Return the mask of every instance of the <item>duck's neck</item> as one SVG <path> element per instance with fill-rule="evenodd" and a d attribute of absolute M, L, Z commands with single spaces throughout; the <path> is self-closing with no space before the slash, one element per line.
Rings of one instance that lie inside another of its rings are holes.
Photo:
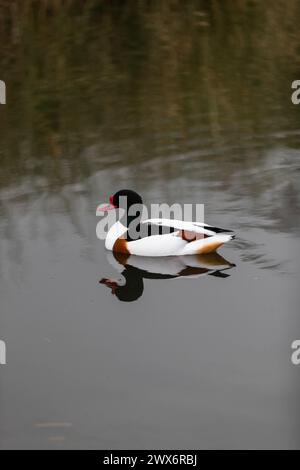
<path fill-rule="evenodd" d="M 112 250 L 115 242 L 119 238 L 123 236 L 125 237 L 127 232 L 127 228 L 119 221 L 117 221 L 109 230 L 106 237 L 105 245 L 108 250 Z"/>
<path fill-rule="evenodd" d="M 139 213 L 134 215 L 130 215 L 127 213 L 120 219 L 120 223 L 127 228 L 126 234 L 124 234 L 124 236 L 127 241 L 131 241 L 136 240 L 140 238 L 140 228 L 141 214 Z"/>

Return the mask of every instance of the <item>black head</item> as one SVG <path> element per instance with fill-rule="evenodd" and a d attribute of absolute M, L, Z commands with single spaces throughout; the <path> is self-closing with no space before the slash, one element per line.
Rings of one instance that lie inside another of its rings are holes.
<path fill-rule="evenodd" d="M 109 201 L 108 209 L 119 209 L 119 221 L 126 227 L 128 227 L 125 237 L 127 241 L 135 240 L 140 238 L 140 222 L 143 212 L 143 202 L 141 196 L 133 190 L 123 189 L 110 196 Z"/>
<path fill-rule="evenodd" d="M 122 189 L 117 192 L 112 196 L 110 198 L 110 203 L 111 203 L 117 208 L 123 208 L 127 207 L 128 210 L 132 205 L 140 204 L 140 206 L 143 202 L 141 197 L 139 194 L 132 190 L 126 189 Z"/>

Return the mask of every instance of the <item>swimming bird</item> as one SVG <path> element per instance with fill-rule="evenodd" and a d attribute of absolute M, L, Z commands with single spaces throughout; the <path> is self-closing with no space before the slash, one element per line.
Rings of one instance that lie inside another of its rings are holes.
<path fill-rule="evenodd" d="M 108 231 L 105 241 L 105 248 L 116 253 L 122 253 L 129 256 L 131 255 L 157 257 L 207 254 L 215 251 L 222 245 L 235 237 L 232 230 L 221 228 L 198 222 L 191 222 L 179 220 L 162 218 L 157 218 L 142 220 L 143 204 L 141 196 L 133 190 L 123 189 L 110 196 L 108 204 L 98 206 L 96 214 L 99 215 L 111 210 L 118 210 L 120 214 L 119 218 Z"/>

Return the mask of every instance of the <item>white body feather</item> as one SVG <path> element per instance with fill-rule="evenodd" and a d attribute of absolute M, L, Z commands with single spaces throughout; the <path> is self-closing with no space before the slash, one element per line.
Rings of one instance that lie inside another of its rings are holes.
<path fill-rule="evenodd" d="M 177 231 L 168 234 L 154 235 L 136 240 L 126 242 L 126 248 L 130 254 L 140 256 L 158 257 L 169 256 L 176 256 L 200 254 L 205 254 L 213 252 L 222 245 L 232 239 L 233 235 L 221 233 L 217 234 L 213 231 L 214 226 L 210 230 L 208 225 L 199 223 L 187 222 L 178 220 L 164 219 L 147 219 L 141 223 L 148 223 L 177 229 Z M 118 221 L 112 226 L 107 235 L 105 245 L 108 250 L 113 250 L 115 242 L 124 236 L 128 229 Z M 207 238 L 203 238 L 193 241 L 184 240 L 180 235 L 181 231 L 193 232 L 197 234 L 207 235 Z"/>

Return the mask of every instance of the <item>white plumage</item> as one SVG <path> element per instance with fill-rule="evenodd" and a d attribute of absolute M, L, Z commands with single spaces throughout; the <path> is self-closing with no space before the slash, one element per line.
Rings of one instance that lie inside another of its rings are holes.
<path fill-rule="evenodd" d="M 152 218 L 154 219 L 140 220 L 141 225 L 159 226 L 169 229 L 171 233 L 149 235 L 144 237 L 139 237 L 133 239 L 127 226 L 118 221 L 111 227 L 106 237 L 105 245 L 108 250 L 125 254 L 150 257 L 177 256 L 207 254 L 216 251 L 220 246 L 234 238 L 231 230 L 224 229 L 199 222 L 190 222 L 186 221 L 162 218 Z M 110 204 L 102 205 L 97 208 L 101 211 L 121 208 L 121 201 L 124 196 L 129 203 L 126 208 L 127 212 L 131 206 L 138 204 L 142 205 L 142 199 L 138 194 L 130 190 L 122 190 L 110 197 Z M 132 219 L 139 221 L 137 217 Z"/>
<path fill-rule="evenodd" d="M 152 235 L 136 240 L 128 241 L 124 240 L 128 229 L 119 221 L 111 227 L 107 235 L 105 245 L 108 250 L 117 251 L 134 255 L 141 256 L 159 257 L 164 256 L 178 256 L 210 253 L 216 251 L 220 246 L 234 238 L 234 235 L 226 233 L 220 233 L 216 234 L 213 230 L 206 228 L 210 226 L 181 221 L 164 219 L 149 219 L 142 222 L 177 229 L 174 232 L 160 235 Z M 193 240 L 192 234 L 203 235 L 203 237 Z M 189 236 L 184 237 L 187 231 Z M 122 240 L 121 244 L 115 243 Z"/>

